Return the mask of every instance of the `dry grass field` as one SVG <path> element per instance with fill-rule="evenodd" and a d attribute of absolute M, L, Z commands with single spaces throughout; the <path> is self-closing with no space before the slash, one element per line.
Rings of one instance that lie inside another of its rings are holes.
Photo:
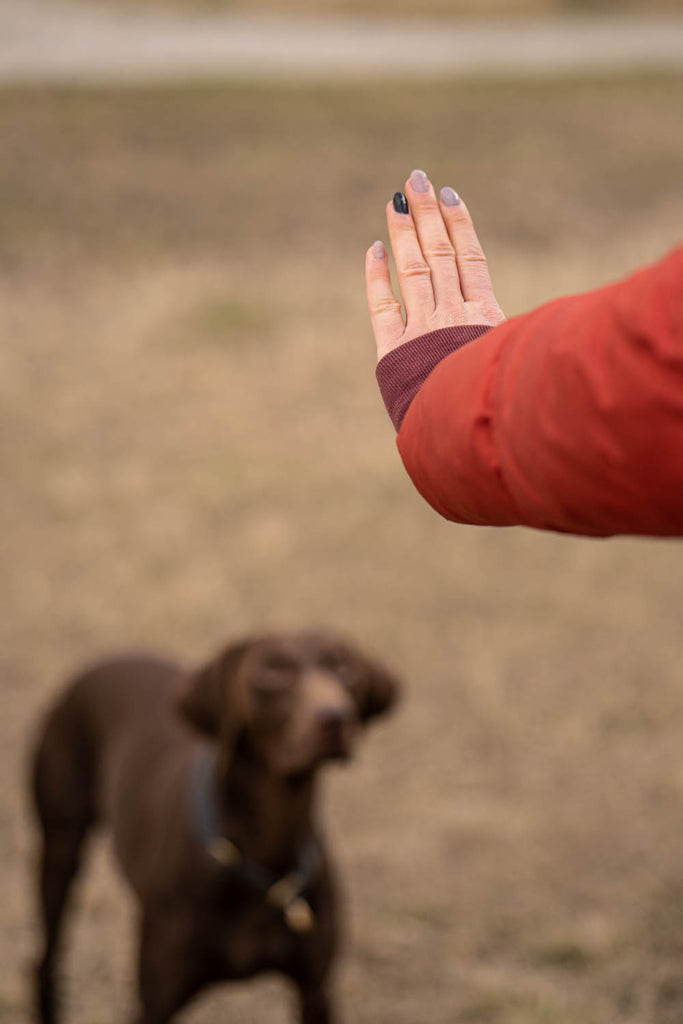
<path fill-rule="evenodd" d="M 102 652 L 142 646 L 196 663 L 227 639 L 256 628 L 330 623 L 357 638 L 403 674 L 406 698 L 394 719 L 377 726 L 349 770 L 330 772 L 325 789 L 326 815 L 346 885 L 348 932 L 337 985 L 346 1024 L 676 1024 L 683 1018 L 683 549 L 673 542 L 597 541 L 446 525 L 421 502 L 404 476 L 373 380 L 374 360 L 362 286 L 363 250 L 383 232 L 383 204 L 416 164 L 465 195 L 478 220 L 503 307 L 509 314 L 561 293 L 597 285 L 657 256 L 679 240 L 683 213 L 683 78 L 581 84 L 497 84 L 321 89 L 191 89 L 116 92 L 3 91 L 0 95 L 0 541 L 3 565 L 0 628 L 0 915 L 0 1023 L 23 1024 L 28 1018 L 27 975 L 36 940 L 32 891 L 34 841 L 25 792 L 26 761 L 37 719 L 67 672 Z M 132 907 L 101 844 L 78 892 L 64 983 L 70 1024 L 114 1024 L 130 1016 Z M 286 1024 L 288 994 L 276 979 L 214 991 L 187 1010 L 190 1024 Z"/>

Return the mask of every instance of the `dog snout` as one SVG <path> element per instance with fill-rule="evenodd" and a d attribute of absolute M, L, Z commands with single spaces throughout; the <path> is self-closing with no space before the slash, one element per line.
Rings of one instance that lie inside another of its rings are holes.
<path fill-rule="evenodd" d="M 327 734 L 332 735 L 337 735 L 342 733 L 350 721 L 350 713 L 349 709 L 343 706 L 326 706 L 319 709 L 316 716 L 319 727 Z"/>
<path fill-rule="evenodd" d="M 350 709 L 342 705 L 332 705 L 319 708 L 316 715 L 316 721 L 323 750 L 326 756 L 345 758 L 349 756 L 352 736 Z"/>

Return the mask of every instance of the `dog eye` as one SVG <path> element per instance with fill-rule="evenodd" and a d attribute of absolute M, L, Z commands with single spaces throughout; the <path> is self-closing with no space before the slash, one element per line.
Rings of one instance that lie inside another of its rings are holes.
<path fill-rule="evenodd" d="M 277 672 L 263 672 L 254 678 L 251 683 L 251 689 L 255 696 L 260 699 L 267 699 L 282 698 L 288 695 L 292 692 L 294 680 L 293 676 L 289 674 Z"/>
<path fill-rule="evenodd" d="M 321 660 L 324 668 L 342 677 L 347 677 L 353 672 L 353 666 L 350 658 L 342 651 L 330 651 L 325 654 Z"/>
<path fill-rule="evenodd" d="M 291 691 L 296 680 L 298 666 L 296 662 L 285 654 L 274 653 L 265 658 L 255 673 L 251 681 L 252 690 L 259 696 L 266 697 L 273 697 L 283 695 Z"/>
<path fill-rule="evenodd" d="M 263 664 L 263 667 L 267 673 L 288 674 L 294 674 L 297 669 L 297 664 L 293 659 L 284 654 L 275 653 L 267 657 Z"/>

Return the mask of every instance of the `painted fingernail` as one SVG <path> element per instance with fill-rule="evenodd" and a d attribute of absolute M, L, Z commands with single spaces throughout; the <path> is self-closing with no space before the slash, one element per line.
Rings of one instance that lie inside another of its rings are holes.
<path fill-rule="evenodd" d="M 421 170 L 417 169 L 412 171 L 409 179 L 414 190 L 419 193 L 427 193 L 429 189 L 429 181 L 425 172 Z"/>
<path fill-rule="evenodd" d="M 455 206 L 459 205 L 461 201 L 459 196 L 453 188 L 449 187 L 442 188 L 440 193 L 441 201 L 447 206 Z"/>
<path fill-rule="evenodd" d="M 405 194 L 401 192 L 395 192 L 393 199 L 393 203 L 394 209 L 397 213 L 408 214 L 408 203 Z"/>
<path fill-rule="evenodd" d="M 373 244 L 372 249 L 372 253 L 374 258 L 380 260 L 385 258 L 386 252 L 385 247 L 382 241 L 378 240 Z"/>

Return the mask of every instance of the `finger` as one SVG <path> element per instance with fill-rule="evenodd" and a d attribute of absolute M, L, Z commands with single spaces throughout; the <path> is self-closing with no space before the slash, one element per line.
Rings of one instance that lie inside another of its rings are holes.
<path fill-rule="evenodd" d="M 428 322 L 434 312 L 435 302 L 431 279 L 431 270 L 422 253 L 411 214 L 397 212 L 393 202 L 387 205 L 386 210 L 390 239 L 396 267 L 398 282 L 406 313 L 406 325 L 420 325 Z"/>
<path fill-rule="evenodd" d="M 475 231 L 471 217 L 464 203 L 452 188 L 442 188 L 440 204 L 443 218 L 455 251 L 462 295 L 465 301 L 488 303 L 495 300 L 487 262 L 480 242 Z"/>
<path fill-rule="evenodd" d="M 387 253 L 382 242 L 378 241 L 366 252 L 366 277 L 367 297 L 371 320 L 376 342 L 378 359 L 399 345 L 404 332 L 404 324 L 400 304 L 394 295 L 391 283 Z"/>
<path fill-rule="evenodd" d="M 454 247 L 449 236 L 442 214 L 431 184 L 423 170 L 414 170 L 406 184 L 406 190 L 422 253 L 431 270 L 431 279 L 436 305 L 445 307 L 449 310 L 456 310 L 463 302 Z"/>

